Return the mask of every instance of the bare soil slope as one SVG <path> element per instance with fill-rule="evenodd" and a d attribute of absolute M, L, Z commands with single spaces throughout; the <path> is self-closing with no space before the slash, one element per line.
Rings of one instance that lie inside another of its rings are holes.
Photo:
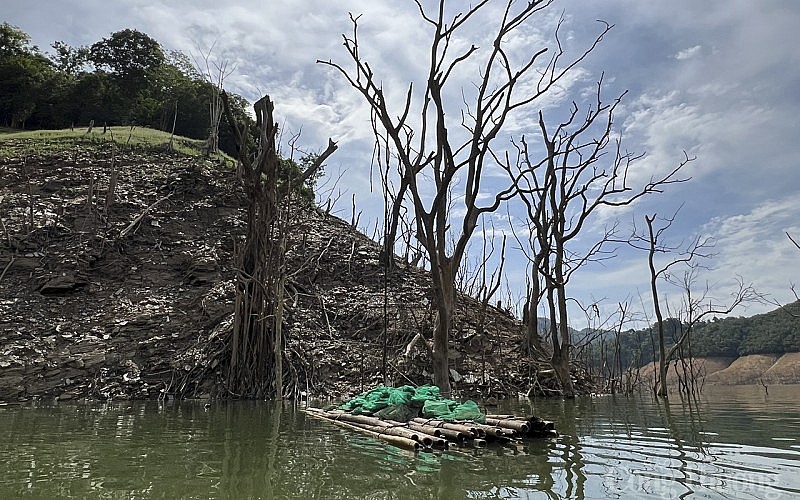
<path fill-rule="evenodd" d="M 763 380 L 768 383 L 789 384 L 795 384 L 800 383 L 800 353 L 787 353 L 780 357 L 763 375 Z"/>
<path fill-rule="evenodd" d="M 0 401 L 37 397 L 152 398 L 181 396 L 226 397 L 224 348 L 231 325 L 235 248 L 241 243 L 243 203 L 234 170 L 198 158 L 130 150 L 113 153 L 111 147 L 76 143 L 51 144 L 5 141 L 0 159 L 0 371 Z M 286 354 L 290 394 L 333 395 L 348 394 L 382 381 L 385 368 L 389 383 L 428 383 L 430 357 L 422 340 L 407 350 L 417 333 L 428 339 L 433 327 L 428 276 L 415 268 L 401 267 L 386 277 L 378 260 L 379 246 L 340 219 L 313 208 L 298 213 L 289 255 L 297 272 L 289 284 Z M 502 396 L 555 385 L 541 361 L 521 355 L 522 325 L 504 311 L 489 306 L 484 331 L 480 332 L 477 303 L 464 297 L 458 310 L 452 348 L 452 372 L 455 389 L 465 395 Z M 385 345 L 388 363 L 384 368 L 381 356 Z"/>
<path fill-rule="evenodd" d="M 736 359 L 725 357 L 711 357 L 707 358 L 695 358 L 691 360 L 691 363 L 687 369 L 697 376 L 707 380 L 710 376 L 719 371 L 727 368 Z M 649 363 L 640 369 L 640 375 L 646 387 L 653 387 L 658 368 L 658 363 Z M 673 363 L 669 366 L 667 378 L 668 384 L 677 384 L 679 373 L 682 378 L 683 374 L 683 368 Z"/>

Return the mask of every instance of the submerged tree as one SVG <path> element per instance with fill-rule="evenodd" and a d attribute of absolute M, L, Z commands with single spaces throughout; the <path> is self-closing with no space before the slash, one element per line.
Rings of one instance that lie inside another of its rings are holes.
<path fill-rule="evenodd" d="M 534 18 L 552 4 L 552 0 L 543 0 L 520 3 L 508 0 L 494 23 L 491 39 L 484 49 L 472 44 L 459 50 L 455 41 L 461 37 L 465 24 L 483 15 L 489 18 L 488 0 L 483 0 L 452 16 L 446 15 L 445 0 L 439 0 L 435 12 L 429 12 L 419 0 L 415 0 L 422 21 L 430 30 L 429 55 L 426 79 L 417 92 L 413 82 L 406 88 L 404 102 L 395 110 L 388 99 L 379 77 L 361 54 L 358 35 L 358 17 L 351 16 L 354 32 L 344 36 L 344 46 L 354 65 L 350 67 L 329 61 L 317 61 L 337 69 L 352 87 L 360 93 L 371 110 L 378 147 L 384 149 L 384 158 L 395 158 L 399 168 L 399 187 L 392 204 L 392 217 L 397 220 L 406 190 L 412 202 L 416 237 L 425 250 L 431 269 L 434 305 L 438 316 L 433 338 L 433 378 L 444 394 L 449 392 L 448 342 L 456 300 L 455 277 L 481 214 L 491 213 L 513 196 L 513 187 L 489 195 L 482 191 L 485 170 L 499 160 L 496 143 L 512 114 L 534 105 L 573 70 L 592 50 L 603 34 L 588 49 L 563 64 L 561 46 L 547 59 L 548 47 L 532 47 L 521 58 L 510 51 L 509 40 L 529 27 Z M 453 76 L 469 64 L 476 66 L 476 80 L 466 89 Z M 452 214 L 457 198 L 463 218 L 454 218 Z M 386 243 L 388 250 L 394 246 L 393 234 L 389 234 Z M 448 98 L 460 101 L 461 105 L 450 109 Z"/>
<path fill-rule="evenodd" d="M 625 93 L 608 103 L 602 100 L 602 77 L 597 85 L 594 100 L 584 114 L 579 114 L 579 106 L 574 102 L 566 119 L 553 128 L 548 127 L 543 112 L 539 111 L 538 122 L 545 153 L 541 159 L 537 158 L 525 139 L 521 140 L 515 162 L 508 160 L 505 166 L 528 210 L 528 216 L 535 230 L 530 256 L 533 276 L 529 279 L 533 286 L 529 294 L 529 322 L 536 317 L 537 298 L 545 296 L 550 318 L 549 333 L 552 350 L 551 361 L 566 397 L 575 396 L 570 371 L 572 341 L 569 330 L 568 295 L 567 286 L 573 274 L 588 262 L 605 258 L 604 248 L 613 238 L 617 225 L 608 226 L 592 246 L 582 252 L 569 247 L 585 230 L 591 218 L 602 208 L 626 206 L 646 195 L 661 192 L 666 185 L 686 181 L 678 176 L 682 167 L 691 159 L 687 158 L 662 175 L 651 177 L 639 185 L 633 184 L 631 172 L 642 155 L 632 153 L 624 149 L 612 126 L 615 111 Z M 540 278 L 544 285 L 541 291 Z"/>
<path fill-rule="evenodd" d="M 303 172 L 289 177 L 290 182 L 280 183 L 281 172 L 286 169 L 285 161 L 279 157 L 276 141 L 278 128 L 273 118 L 274 105 L 267 95 L 254 104 L 259 149 L 253 155 L 250 148 L 249 133 L 246 126 L 241 128 L 232 112 L 228 96 L 223 91 L 222 98 L 226 117 L 233 129 L 243 171 L 242 178 L 247 198 L 247 227 L 245 241 L 238 255 L 237 279 L 234 324 L 229 346 L 228 389 L 235 397 L 283 397 L 283 343 L 284 299 L 287 274 L 286 259 L 288 223 L 287 199 L 293 195 L 293 186 L 301 186 L 319 170 L 324 162 L 338 148 L 331 139 L 326 150 L 307 165 Z"/>
<path fill-rule="evenodd" d="M 658 396 L 667 397 L 667 373 L 669 364 L 688 341 L 695 325 L 708 316 L 729 314 L 741 304 L 755 299 L 757 294 L 752 285 L 747 285 L 740 279 L 736 280 L 736 288 L 726 303 L 719 302 L 710 295 L 710 287 L 707 283 L 703 288 L 697 288 L 698 272 L 701 268 L 698 260 L 712 258 L 713 241 L 709 238 L 698 235 L 689 240 L 674 244 L 665 243 L 663 238 L 675 219 L 677 212 L 670 217 L 662 219 L 660 227 L 653 226 L 657 219 L 657 215 L 645 216 L 647 233 L 640 233 L 635 228 L 628 242 L 631 246 L 648 252 L 648 266 L 650 273 L 650 283 L 658 340 L 658 372 L 654 389 Z M 664 320 L 658 283 L 662 280 L 678 287 L 682 292 L 682 305 L 680 313 L 684 316 L 677 323 L 679 332 L 672 347 L 666 348 L 666 324 L 675 320 Z M 670 256 L 664 263 L 658 263 L 658 256 Z M 674 273 L 675 268 L 686 267 L 682 273 Z"/>

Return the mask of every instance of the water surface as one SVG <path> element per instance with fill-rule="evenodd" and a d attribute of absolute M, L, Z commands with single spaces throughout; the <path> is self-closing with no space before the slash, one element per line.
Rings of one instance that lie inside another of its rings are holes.
<path fill-rule="evenodd" d="M 773 386 L 767 395 L 762 387 L 707 387 L 700 400 L 690 405 L 673 396 L 668 405 L 644 395 L 629 398 L 605 396 L 566 402 L 545 400 L 504 402 L 496 411 L 534 414 L 557 422 L 560 438 L 527 442 L 523 445 L 414 454 L 307 416 L 293 405 L 268 402 L 202 403 L 190 402 L 149 402 L 0 405 L 0 498 L 414 498 L 750 498 L 755 499 L 800 498 L 800 386 Z"/>

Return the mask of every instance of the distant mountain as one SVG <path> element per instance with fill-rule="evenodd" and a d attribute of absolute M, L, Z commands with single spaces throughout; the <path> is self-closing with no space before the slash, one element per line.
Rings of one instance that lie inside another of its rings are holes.
<path fill-rule="evenodd" d="M 696 324 L 692 332 L 688 347 L 694 357 L 736 357 L 755 354 L 782 354 L 792 352 L 800 352 L 800 300 L 769 312 L 749 317 L 731 317 L 722 319 L 714 318 L 709 321 Z M 656 326 L 648 328 L 623 332 L 620 339 L 623 366 L 642 366 L 654 360 L 657 356 L 657 339 Z M 670 347 L 680 335 L 685 327 L 678 319 L 670 318 L 665 321 L 665 330 L 667 343 Z M 593 343 L 593 354 L 596 361 L 600 358 L 600 339 Z M 613 332 L 603 334 L 602 338 L 609 340 L 613 339 Z"/>

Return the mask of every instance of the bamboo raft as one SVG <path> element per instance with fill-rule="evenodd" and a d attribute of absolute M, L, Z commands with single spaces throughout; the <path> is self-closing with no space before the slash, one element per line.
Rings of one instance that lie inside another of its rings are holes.
<path fill-rule="evenodd" d="M 484 448 L 488 443 L 504 443 L 518 442 L 526 438 L 554 437 L 558 435 L 553 422 L 543 420 L 535 416 L 525 417 L 510 415 L 487 415 L 485 424 L 469 421 L 447 422 L 435 419 L 415 418 L 408 422 L 399 422 L 366 415 L 355 415 L 343 410 L 325 410 L 310 407 L 303 410 L 309 415 L 387 442 L 398 447 L 415 451 L 445 450 L 453 446 Z"/>

